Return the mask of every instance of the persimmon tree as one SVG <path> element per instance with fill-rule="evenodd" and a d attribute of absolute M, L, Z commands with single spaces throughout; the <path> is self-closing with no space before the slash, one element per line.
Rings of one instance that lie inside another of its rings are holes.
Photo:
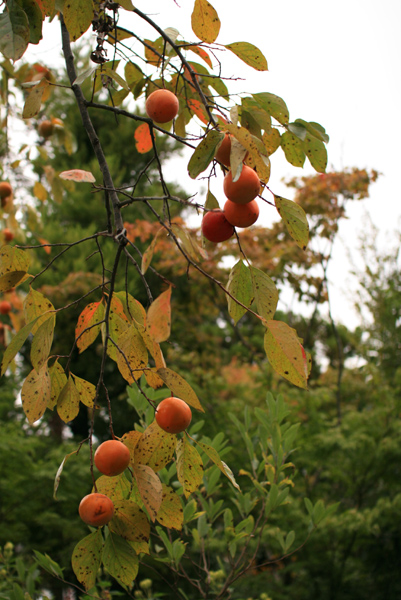
<path fill-rule="evenodd" d="M 171 338 L 173 282 L 151 265 L 158 242 L 171 244 L 190 276 L 203 277 L 225 295 L 229 314 L 235 325 L 246 314 L 263 333 L 266 358 L 279 376 L 306 390 L 311 361 L 295 331 L 286 322 L 274 320 L 279 292 L 269 274 L 254 265 L 233 225 L 236 246 L 241 256 L 225 281 L 216 276 L 210 259 L 214 246 L 190 232 L 183 221 L 174 217 L 176 205 L 205 215 L 218 208 L 224 187 L 218 176 L 223 172 L 227 195 L 249 173 L 255 188 L 246 200 L 264 202 L 277 212 L 296 246 L 305 252 L 309 237 L 309 225 L 301 205 L 275 194 L 269 187 L 272 155 L 281 148 L 288 162 L 299 168 L 307 159 L 318 173 L 326 172 L 328 135 L 320 124 L 299 119 L 291 121 L 285 101 L 271 92 L 243 94 L 239 103 L 233 102 L 224 72 L 225 51 L 259 71 L 267 71 L 267 62 L 261 51 L 249 42 L 217 43 L 221 20 L 207 0 L 196 0 L 190 16 L 195 41 L 182 40 L 176 28 L 161 29 L 155 21 L 126 0 L 119 2 L 56 2 L 49 0 L 8 0 L 0 17 L 0 50 L 3 55 L 3 96 L 7 103 L 11 88 L 24 90 L 23 120 L 37 119 L 58 82 L 48 65 L 33 64 L 15 68 L 28 46 L 40 42 L 43 21 L 47 18 L 60 20 L 62 47 L 69 83 L 96 161 L 96 175 L 74 163 L 74 147 L 67 126 L 58 116 L 39 120 L 37 129 L 42 138 L 35 151 L 43 156 L 43 146 L 55 138 L 71 154 L 71 169 L 58 173 L 48 166 L 33 188 L 34 197 L 51 211 L 52 202 L 61 202 L 72 184 L 90 184 L 104 212 L 93 233 L 71 242 L 51 243 L 32 234 L 29 221 L 19 224 L 23 195 L 16 174 L 22 160 L 28 162 L 32 148 L 23 145 L 19 157 L 6 160 L 2 175 L 8 189 L 1 202 L 7 228 L 25 234 L 28 244 L 4 245 L 0 248 L 0 290 L 13 307 L 11 322 L 14 330 L 1 361 L 1 374 L 5 373 L 29 339 L 31 370 L 22 384 L 21 399 L 26 417 L 31 426 L 53 410 L 65 424 L 74 421 L 83 403 L 90 415 L 88 485 L 114 502 L 114 513 L 104 530 L 98 528 L 77 544 L 72 560 L 76 576 L 88 591 L 94 587 L 100 564 L 127 589 L 138 574 L 139 557 L 153 552 L 149 542 L 152 527 L 164 546 L 170 568 L 203 596 L 228 597 L 231 584 L 250 567 L 271 511 L 285 502 L 290 490 L 292 464 L 285 460 L 292 450 L 296 429 L 281 424 L 287 412 L 282 400 L 269 397 L 267 414 L 257 411 L 260 460 L 257 465 L 247 428 L 238 423 L 252 463 L 247 474 L 257 496 L 254 501 L 241 500 L 243 520 L 235 527 L 229 512 L 223 511 L 232 561 L 219 590 L 212 592 L 207 568 L 205 585 L 187 576 L 181 562 L 186 545 L 162 528 L 180 530 L 199 513 L 189 497 L 202 485 L 206 468 L 206 489 L 221 472 L 236 491 L 240 487 L 212 441 L 185 432 L 179 435 L 161 430 L 154 418 L 158 400 L 170 393 L 203 414 L 202 396 L 177 372 L 166 365 L 162 344 Z M 104 379 L 110 363 L 128 385 L 141 420 L 137 427 L 120 438 L 131 454 L 129 470 L 115 477 L 96 478 L 93 461 L 96 411 L 106 411 L 112 440 L 117 437 L 113 427 L 113 400 Z M 138 152 L 150 157 L 130 187 L 115 185 L 118 176 L 107 159 L 107 150 L 96 132 L 93 113 L 112 112 L 118 123 L 130 120 L 137 122 L 134 141 Z M 78 246 L 98 263 L 93 287 L 74 302 L 57 307 L 38 288 L 42 276 Z M 174 195 L 166 178 L 160 147 L 165 137 L 193 152 L 183 175 L 207 180 L 208 192 L 203 202 Z M 158 89 L 169 90 L 179 102 L 174 122 L 158 124 L 139 110 L 140 103 Z M 96 385 L 70 371 L 73 354 L 83 353 L 102 337 Z M 72 46 L 90 27 L 96 34 L 96 45 L 89 50 L 92 67 L 83 71 L 77 69 Z M 138 248 L 132 224 L 137 214 L 158 226 L 144 253 Z M 75 332 L 59 332 L 56 325 L 61 313 L 80 307 Z M 140 184 L 156 166 L 161 194 L 136 194 Z M 209 519 L 193 538 L 202 547 L 202 536 L 221 512 L 210 504 L 203 507 Z M 53 339 L 71 334 L 70 353 L 62 355 L 52 352 Z M 227 135 L 231 136 L 229 159 L 220 164 L 215 158 Z M 308 505 L 312 528 L 323 518 L 325 507 Z M 140 303 L 132 293 L 132 279 L 146 291 L 147 303 Z M 36 272 L 35 253 L 46 251 L 49 262 Z M 293 533 L 279 538 L 284 555 L 294 543 Z M 41 565 L 60 577 L 58 567 L 41 554 Z M 153 28 L 154 40 L 140 37 L 141 22 Z M 149 283 L 149 273 L 158 278 L 161 290 L 156 297 Z M 59 485 L 67 455 L 55 476 L 55 496 Z M 125 282 L 120 290 L 115 283 L 123 269 Z M 92 90 L 87 98 L 82 91 L 90 80 Z M 126 25 L 127 16 L 135 18 L 135 26 Z M 133 49 L 132 40 L 141 44 L 142 52 Z M 260 508 L 256 519 L 250 514 L 256 505 Z M 170 482 L 176 475 L 178 492 Z M 243 203 L 234 193 L 233 202 Z M 36 237 L 40 244 L 29 244 Z"/>

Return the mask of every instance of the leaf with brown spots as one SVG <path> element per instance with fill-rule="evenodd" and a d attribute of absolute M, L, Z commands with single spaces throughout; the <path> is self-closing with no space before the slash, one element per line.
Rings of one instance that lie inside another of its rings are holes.
<path fill-rule="evenodd" d="M 50 315 L 40 326 L 37 330 L 33 338 L 30 355 L 32 364 L 35 369 L 38 369 L 46 363 L 49 355 L 53 340 L 55 321 L 55 315 Z"/>
<path fill-rule="evenodd" d="M 289 119 L 289 112 L 285 102 L 282 98 L 273 94 L 265 92 L 260 93 L 252 94 L 253 99 L 257 102 L 259 106 L 263 109 L 280 123 L 284 125 L 288 123 Z"/>
<path fill-rule="evenodd" d="M 305 139 L 302 143 L 303 150 L 307 156 L 312 166 L 317 172 L 322 173 L 326 172 L 327 163 L 328 159 L 327 150 L 323 142 L 318 139 L 309 133 L 307 133 Z"/>
<path fill-rule="evenodd" d="M 305 160 L 305 153 L 303 149 L 301 140 L 299 138 L 289 131 L 285 131 L 281 137 L 281 146 L 284 152 L 287 161 L 294 166 L 299 167 L 303 167 Z"/>
<path fill-rule="evenodd" d="M 259 178 L 265 183 L 269 182 L 270 174 L 270 162 L 267 154 L 268 154 L 266 149 L 261 141 L 250 133 L 245 127 L 239 127 L 236 125 L 227 123 L 223 125 L 238 141 L 249 153 L 247 163 L 250 161 L 255 167 Z"/>
<path fill-rule="evenodd" d="M 24 301 L 24 306 L 23 304 L 25 320 L 29 322 L 33 321 L 35 318 L 40 317 L 35 323 L 32 329 L 32 334 L 35 335 L 40 326 L 50 317 L 49 312 L 54 310 L 53 304 L 41 293 L 31 288 L 30 288 L 29 292 Z"/>
<path fill-rule="evenodd" d="M 142 337 L 134 325 L 129 325 L 121 334 L 117 341 L 120 350 L 117 354 L 117 365 L 121 374 L 128 383 L 132 384 L 139 379 L 143 373 L 142 369 L 148 364 L 148 353 Z"/>
<path fill-rule="evenodd" d="M 5 245 L 0 250 L 0 292 L 3 292 L 11 288 L 16 286 L 23 281 L 26 277 L 30 262 L 29 255 L 24 251 L 13 246 Z M 34 319 L 27 319 L 27 323 Z"/>
<path fill-rule="evenodd" d="M 42 79 L 39 84 L 32 88 L 26 98 L 23 110 L 22 116 L 25 120 L 36 116 L 40 111 L 43 97 L 47 89 L 48 89 L 49 83 L 46 79 Z M 34 189 L 34 194 L 39 200 L 43 199 L 39 196 L 46 194 L 45 200 L 47 196 L 47 191 L 41 183 L 36 181 Z M 41 187 L 40 195 L 37 195 L 38 189 L 38 182 Z M 35 191 L 35 186 L 36 188 L 36 194 Z"/>
<path fill-rule="evenodd" d="M 21 392 L 22 406 L 29 423 L 32 424 L 43 416 L 50 399 L 50 395 L 51 385 L 49 372 L 46 363 L 39 370 L 33 369 L 24 381 Z"/>
<path fill-rule="evenodd" d="M 79 316 L 75 331 L 76 343 L 80 353 L 82 352 L 95 341 L 100 331 L 101 326 L 100 323 L 104 319 L 105 309 L 103 302 L 102 301 L 91 303 L 85 307 Z"/>
<path fill-rule="evenodd" d="M 148 465 L 134 464 L 133 470 L 135 478 L 142 501 L 152 521 L 155 522 L 156 515 L 160 508 L 162 500 L 162 485 L 160 479 L 153 470 Z"/>
<path fill-rule="evenodd" d="M 80 396 L 77 388 L 70 374 L 66 384 L 60 393 L 57 402 L 57 411 L 61 419 L 66 423 L 70 422 L 77 416 L 79 412 L 79 408 Z"/>
<path fill-rule="evenodd" d="M 116 362 L 117 362 L 119 352 L 115 344 L 118 345 L 118 341 L 123 332 L 129 327 L 129 321 L 125 314 L 122 302 L 113 294 L 110 307 L 109 320 L 109 335 L 115 343 L 114 343 L 109 340 L 107 346 L 107 353 L 110 358 Z M 103 325 L 102 330 L 102 335 L 104 339 L 105 329 Z M 105 339 L 102 340 L 105 342 Z"/>
<path fill-rule="evenodd" d="M 96 481 L 97 492 L 105 495 L 113 501 L 113 504 L 116 501 L 123 500 L 128 498 L 130 493 L 130 483 L 123 472 L 120 475 L 111 477 L 103 475 L 99 477 Z"/>
<path fill-rule="evenodd" d="M 96 395 L 96 387 L 91 383 L 71 373 L 74 380 L 75 385 L 79 395 L 80 401 L 86 406 L 90 408 L 94 407 L 94 402 Z"/>
<path fill-rule="evenodd" d="M 129 321 L 129 322 L 133 322 L 142 326 L 146 326 L 146 310 L 139 301 L 134 298 L 131 294 L 121 291 L 122 292 L 114 293 L 114 295 L 122 304 L 125 315 Z"/>
<path fill-rule="evenodd" d="M 102 558 L 103 564 L 108 573 L 124 586 L 132 587 L 132 584 L 138 574 L 139 562 L 137 555 L 133 547 L 124 538 L 113 532 L 109 532 L 105 542 Z"/>
<path fill-rule="evenodd" d="M 158 296 L 150 306 L 148 310 L 147 319 L 147 330 L 152 338 L 158 343 L 165 341 L 169 338 L 171 326 L 171 307 L 170 303 L 171 297 L 171 285 L 168 289 Z"/>
<path fill-rule="evenodd" d="M 163 431 L 158 425 L 156 421 L 153 421 L 142 434 L 135 447 L 134 452 L 134 459 L 133 464 L 149 465 L 155 472 L 159 471 L 171 461 L 174 453 L 176 442 L 176 436 Z"/>
<path fill-rule="evenodd" d="M 260 316 L 267 320 L 273 318 L 277 307 L 278 299 L 278 291 L 274 283 L 270 277 L 255 267 L 251 266 L 249 267 L 252 284 L 253 295 L 255 300 L 257 312 Z"/>
<path fill-rule="evenodd" d="M 92 0 L 65 0 L 64 4 L 63 13 L 64 20 L 72 41 L 76 41 L 80 37 L 88 30 L 94 17 L 94 8 Z"/>
<path fill-rule="evenodd" d="M 131 430 L 122 436 L 121 441 L 129 448 L 131 458 L 130 461 L 131 468 L 134 463 L 134 454 L 136 446 L 140 439 L 143 434 L 136 430 Z"/>
<path fill-rule="evenodd" d="M 183 510 L 180 498 L 173 488 L 172 488 L 164 484 L 162 486 L 162 502 L 159 510 L 156 516 L 156 520 L 165 527 L 172 529 L 181 530 L 183 523 Z"/>
<path fill-rule="evenodd" d="M 188 382 L 177 373 L 167 368 L 159 368 L 157 373 L 171 391 L 173 395 L 185 401 L 189 405 L 204 413 L 204 411 L 195 392 Z"/>
<path fill-rule="evenodd" d="M 114 516 L 108 524 L 109 529 L 120 535 L 124 539 L 137 542 L 148 541 L 150 533 L 150 524 L 145 514 L 136 503 L 129 500 L 121 500 L 114 503 Z"/>
<path fill-rule="evenodd" d="M 140 154 L 144 154 L 152 150 L 153 146 L 152 138 L 148 123 L 145 122 L 139 125 L 135 130 L 134 136 L 135 140 L 135 145 L 137 150 Z"/>
<path fill-rule="evenodd" d="M 186 436 L 178 441 L 176 449 L 177 461 L 177 476 L 179 481 L 183 487 L 183 491 L 186 498 L 188 498 L 190 494 L 197 490 L 201 483 L 203 478 L 203 464 L 201 456 L 194 446 L 190 444 Z"/>
<path fill-rule="evenodd" d="M 51 393 L 50 400 L 48 404 L 48 409 L 53 409 L 62 390 L 67 382 L 67 378 L 63 367 L 59 363 L 57 359 L 54 364 L 49 368 L 49 372 L 51 381 Z"/>
<path fill-rule="evenodd" d="M 253 298 L 252 281 L 250 269 L 246 267 L 242 260 L 239 260 L 233 267 L 230 272 L 227 287 L 227 289 L 233 297 L 246 306 L 250 307 Z M 229 313 L 235 324 L 239 321 L 246 312 L 246 308 L 240 305 L 233 299 L 229 296 L 227 296 L 228 307 Z"/>
<path fill-rule="evenodd" d="M 246 42 L 236 42 L 224 46 L 235 54 L 239 58 L 248 65 L 259 71 L 264 71 L 268 70 L 268 67 L 266 59 L 261 51 L 257 47 L 250 43 Z"/>
<path fill-rule="evenodd" d="M 99 528 L 81 540 L 74 548 L 72 556 L 72 568 L 79 582 L 84 585 L 85 589 L 88 590 L 95 586 L 98 571 L 100 567 L 103 547 L 103 540 L 100 528 Z"/>
<path fill-rule="evenodd" d="M 304 349 L 299 341 L 296 331 L 290 327 L 285 323 L 280 321 L 270 320 L 265 323 L 266 327 L 266 331 L 264 339 L 264 345 L 267 357 L 273 369 L 280 375 L 288 380 L 295 385 L 302 388 L 307 389 L 308 367 L 306 354 Z"/>
<path fill-rule="evenodd" d="M 217 13 L 213 6 L 206 0 L 195 0 L 194 8 L 191 17 L 191 23 L 192 29 L 196 36 L 203 41 L 210 44 L 214 42 L 217 38 L 220 30 L 221 24 Z"/>
<path fill-rule="evenodd" d="M 276 208 L 284 222 L 290 235 L 301 249 L 305 250 L 309 239 L 309 227 L 305 212 L 301 206 L 292 201 L 286 199 L 279 196 L 275 196 L 275 202 Z"/>

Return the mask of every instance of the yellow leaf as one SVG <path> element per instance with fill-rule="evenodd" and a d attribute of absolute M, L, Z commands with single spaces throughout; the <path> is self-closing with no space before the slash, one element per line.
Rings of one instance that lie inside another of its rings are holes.
<path fill-rule="evenodd" d="M 152 521 L 154 522 L 162 502 L 162 485 L 160 479 L 149 465 L 134 464 L 133 470 L 135 478 L 142 501 Z"/>
<path fill-rule="evenodd" d="M 213 43 L 217 38 L 220 30 L 221 24 L 217 13 L 213 6 L 206 0 L 195 0 L 194 9 L 191 18 L 192 29 L 199 39 L 207 43 Z"/>
<path fill-rule="evenodd" d="M 43 416 L 49 402 L 51 385 L 49 372 L 46 363 L 39 370 L 33 369 L 25 380 L 21 392 L 22 405 L 25 413 L 30 424 L 32 424 Z"/>

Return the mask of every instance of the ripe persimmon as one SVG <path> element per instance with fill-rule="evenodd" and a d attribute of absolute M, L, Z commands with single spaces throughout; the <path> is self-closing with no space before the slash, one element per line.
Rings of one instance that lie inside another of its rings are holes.
<path fill-rule="evenodd" d="M 202 232 L 205 238 L 210 241 L 216 243 L 228 240 L 234 233 L 234 228 L 232 224 L 228 222 L 222 210 L 218 209 L 211 210 L 204 215 L 201 226 Z"/>
<path fill-rule="evenodd" d="M 225 166 L 230 167 L 231 140 L 231 135 L 227 133 L 224 138 L 216 152 L 215 156 L 216 160 Z"/>
<path fill-rule="evenodd" d="M 241 204 L 235 203 L 228 199 L 224 206 L 224 214 L 228 222 L 234 225 L 232 226 L 245 228 L 250 226 L 255 223 L 259 215 L 259 207 L 257 201 L 253 200 L 245 204 Z"/>
<path fill-rule="evenodd" d="M 97 449 L 94 456 L 94 461 L 97 468 L 100 472 L 107 476 L 115 476 L 120 474 L 128 467 L 130 460 L 130 453 L 128 447 L 118 440 L 107 440 L 100 445 Z"/>
<path fill-rule="evenodd" d="M 179 108 L 179 102 L 177 96 L 167 89 L 157 89 L 148 96 L 145 105 L 146 112 L 151 119 L 157 123 L 167 123 L 177 116 Z"/>
<path fill-rule="evenodd" d="M 156 411 L 155 418 L 160 428 L 169 433 L 175 434 L 184 431 L 190 424 L 192 417 L 191 410 L 187 403 L 177 397 L 171 396 L 161 401 L 158 406 Z"/>
<path fill-rule="evenodd" d="M 246 165 L 243 165 L 240 177 L 236 182 L 233 182 L 231 171 L 224 177 L 223 188 L 227 198 L 236 203 L 241 204 L 245 204 L 255 199 L 260 192 L 260 181 L 258 175 L 253 169 Z"/>
<path fill-rule="evenodd" d="M 87 524 L 94 527 L 98 527 L 107 524 L 112 518 L 114 511 L 114 506 L 112 500 L 105 495 L 100 493 L 90 493 L 81 500 L 79 507 L 79 514 L 82 520 Z"/>
<path fill-rule="evenodd" d="M 53 133 L 54 127 L 53 123 L 49 120 L 45 120 L 40 123 L 38 127 L 38 131 L 41 136 L 46 139 L 50 137 Z"/>
<path fill-rule="evenodd" d="M 12 193 L 12 187 L 10 183 L 5 181 L 1 181 L 0 184 L 0 198 L 5 198 L 9 197 Z"/>
<path fill-rule="evenodd" d="M 5 300 L 4 300 L 0 302 L 0 314 L 4 315 L 8 315 L 11 311 L 12 310 L 12 306 L 10 302 Z"/>
<path fill-rule="evenodd" d="M 14 238 L 14 234 L 10 229 L 6 228 L 3 231 L 4 240 L 8 242 L 13 240 Z"/>

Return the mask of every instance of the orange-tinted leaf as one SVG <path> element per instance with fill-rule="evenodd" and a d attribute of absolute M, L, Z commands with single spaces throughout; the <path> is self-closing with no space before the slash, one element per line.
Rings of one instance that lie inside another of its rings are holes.
<path fill-rule="evenodd" d="M 145 513 L 140 508 L 137 504 L 129 500 L 122 500 L 114 502 L 114 507 L 115 511 L 113 517 L 108 525 L 109 529 L 127 540 L 140 542 L 144 541 L 148 541 L 150 533 L 150 525 Z"/>
<path fill-rule="evenodd" d="M 71 561 L 73 570 L 79 582 L 84 585 L 85 589 L 88 590 L 94 587 L 99 569 L 101 564 L 101 559 L 103 548 L 103 539 L 101 529 L 99 528 L 81 540 L 74 548 Z"/>
<path fill-rule="evenodd" d="M 32 364 L 35 369 L 38 369 L 46 363 L 48 358 L 53 340 L 54 329 L 55 325 L 55 316 L 51 314 L 40 326 L 37 330 L 33 338 L 30 355 Z"/>
<path fill-rule="evenodd" d="M 92 0 L 69 0 L 64 4 L 63 13 L 64 20 L 72 41 L 76 41 L 80 37 L 88 30 L 94 17 L 94 9 Z"/>
<path fill-rule="evenodd" d="M 59 395 L 57 402 L 57 411 L 61 419 L 66 423 L 70 422 L 78 415 L 79 409 L 80 396 L 76 386 L 70 374 L 66 384 Z"/>
<path fill-rule="evenodd" d="M 204 411 L 195 392 L 188 382 L 177 373 L 167 368 L 162 368 L 157 370 L 157 373 L 174 395 L 175 396 L 185 401 L 189 405 L 204 413 Z"/>
<path fill-rule="evenodd" d="M 209 118 L 205 108 L 201 101 L 196 99 L 190 98 L 192 99 L 188 99 L 187 104 L 188 108 L 205 124 L 209 124 Z"/>
<path fill-rule="evenodd" d="M 71 180 L 77 182 L 88 182 L 92 183 L 95 182 L 95 178 L 91 172 L 86 171 L 78 169 L 66 171 L 60 173 L 59 176 L 62 179 L 67 180 Z"/>
<path fill-rule="evenodd" d="M 178 441 L 176 450 L 177 458 L 177 476 L 179 481 L 183 487 L 183 493 L 187 499 L 191 493 L 197 490 L 201 483 L 203 478 L 203 464 L 202 459 L 195 447 L 190 444 L 186 436 Z"/>
<path fill-rule="evenodd" d="M 102 301 L 89 304 L 81 313 L 78 320 L 75 332 L 76 342 L 80 353 L 84 351 L 87 347 L 93 343 L 98 335 L 100 330 L 100 323 L 104 318 L 105 309 Z"/>
<path fill-rule="evenodd" d="M 138 324 L 142 326 L 146 326 L 146 311 L 142 304 L 137 300 L 130 294 L 123 291 L 114 294 L 121 302 L 123 306 L 124 313 L 130 322 L 134 321 Z"/>
<path fill-rule="evenodd" d="M 194 10 L 191 16 L 191 22 L 192 28 L 196 36 L 206 43 L 212 43 L 217 39 L 221 25 L 217 12 L 207 0 L 195 0 Z"/>
<path fill-rule="evenodd" d="M 159 471 L 171 461 L 174 453 L 176 442 L 176 436 L 163 431 L 158 425 L 156 421 L 153 421 L 142 434 L 135 446 L 134 451 L 134 464 L 141 464 L 150 466 L 155 472 Z"/>
<path fill-rule="evenodd" d="M 200 57 L 212 68 L 213 66 L 212 62 L 208 53 L 200 46 L 189 46 L 191 47 L 187 48 L 196 54 Z"/>
<path fill-rule="evenodd" d="M 154 522 L 161 505 L 162 499 L 162 485 L 160 479 L 149 465 L 134 464 L 133 470 L 135 478 L 142 501 L 152 521 Z"/>
<path fill-rule="evenodd" d="M 149 127 L 148 123 L 143 123 L 137 127 L 134 134 L 136 148 L 138 152 L 143 154 L 149 152 L 153 147 L 152 138 Z"/>
<path fill-rule="evenodd" d="M 43 245 L 43 248 L 46 253 L 49 254 L 51 253 L 51 246 L 47 244 L 49 244 L 48 240 L 44 239 L 45 238 L 38 237 L 38 239 L 39 243 Z"/>
<path fill-rule="evenodd" d="M 181 531 L 184 518 L 183 517 L 183 510 L 180 498 L 172 488 L 164 484 L 162 486 L 162 503 L 155 519 L 162 525 L 170 529 L 172 528 Z"/>
<path fill-rule="evenodd" d="M 266 331 L 264 339 L 264 345 L 267 357 L 274 370 L 295 385 L 302 388 L 307 389 L 308 366 L 306 354 L 298 338 L 296 331 L 283 322 L 271 320 L 265 323 L 266 327 Z"/>
<path fill-rule="evenodd" d="M 168 339 L 170 335 L 171 323 L 171 308 L 170 304 L 171 294 L 171 285 L 169 288 L 161 294 L 154 301 L 148 309 L 147 330 L 153 339 L 158 343 L 162 342 Z"/>
<path fill-rule="evenodd" d="M 21 392 L 22 405 L 27 418 L 30 424 L 32 424 L 43 416 L 49 402 L 51 385 L 49 372 L 46 363 L 39 370 L 33 369 L 24 381 Z"/>

